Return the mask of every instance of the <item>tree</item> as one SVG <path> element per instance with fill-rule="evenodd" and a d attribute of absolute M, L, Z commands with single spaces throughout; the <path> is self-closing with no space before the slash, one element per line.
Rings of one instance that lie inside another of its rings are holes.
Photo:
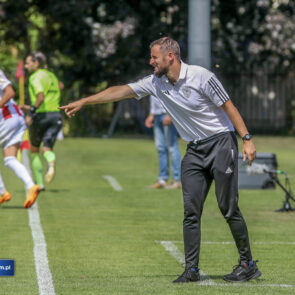
<path fill-rule="evenodd" d="M 294 65 L 295 49 L 295 37 L 293 33 L 295 29 L 295 17 L 294 13 L 295 5 L 295 0 L 252 0 L 248 1 L 238 0 L 230 0 L 226 1 L 212 0 L 212 50 L 215 63 L 219 65 L 226 71 L 250 71 L 253 66 L 267 66 L 268 70 L 286 72 L 290 70 Z"/>

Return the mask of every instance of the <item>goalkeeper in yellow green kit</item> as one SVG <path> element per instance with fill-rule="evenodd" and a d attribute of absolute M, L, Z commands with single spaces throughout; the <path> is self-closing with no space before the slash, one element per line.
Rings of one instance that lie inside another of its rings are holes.
<path fill-rule="evenodd" d="M 34 52 L 27 56 L 25 67 L 31 74 L 29 78 L 29 90 L 31 105 L 24 105 L 20 107 L 27 112 L 26 121 L 29 128 L 31 147 L 31 164 L 33 173 L 36 183 L 44 189 L 42 170 L 42 163 L 40 155 L 40 147 L 43 142 L 42 152 L 45 159 L 48 164 L 48 169 L 45 178 L 46 183 L 50 183 L 53 179 L 55 174 L 55 167 L 56 157 L 53 148 L 57 136 L 62 126 L 62 118 L 60 112 L 57 111 L 60 104 L 60 93 L 59 82 L 56 76 L 47 69 L 47 63 L 46 56 L 40 52 Z"/>

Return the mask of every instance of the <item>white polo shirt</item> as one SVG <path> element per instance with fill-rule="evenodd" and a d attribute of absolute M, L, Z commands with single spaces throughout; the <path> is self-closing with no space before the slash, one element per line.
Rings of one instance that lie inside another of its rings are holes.
<path fill-rule="evenodd" d="M 137 81 L 137 82 L 128 84 L 136 94 L 139 99 L 148 95 L 154 95 L 159 99 L 171 118 L 181 137 L 186 141 L 201 140 L 222 132 L 230 131 L 234 130 L 233 126 L 228 117 L 221 107 L 230 98 L 220 82 L 213 73 L 206 69 L 199 66 L 189 65 L 181 62 L 181 68 L 179 78 L 175 85 L 171 84 L 166 76 L 159 78 L 154 75 L 151 75 Z"/>
<path fill-rule="evenodd" d="M 167 113 L 165 109 L 162 105 L 160 101 L 155 96 L 151 95 L 150 96 L 150 114 L 154 115 L 158 115 L 165 114 Z"/>

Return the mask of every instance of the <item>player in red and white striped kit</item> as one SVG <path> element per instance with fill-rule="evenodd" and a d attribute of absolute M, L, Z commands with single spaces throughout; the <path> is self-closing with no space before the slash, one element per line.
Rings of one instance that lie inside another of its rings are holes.
<path fill-rule="evenodd" d="M 11 83 L 6 77 L 2 70 L 0 68 L 0 144 L 3 150 L 4 161 L 4 165 L 12 170 L 18 178 L 23 181 L 28 192 L 24 205 L 25 208 L 30 208 L 36 200 L 41 189 L 39 185 L 35 185 L 30 175 L 24 165 L 18 161 L 16 157 L 18 149 L 21 143 L 26 127 L 22 112 L 13 99 L 15 93 L 11 85 Z M 11 194 L 6 189 L 0 174 L 0 204 L 11 199 Z"/>

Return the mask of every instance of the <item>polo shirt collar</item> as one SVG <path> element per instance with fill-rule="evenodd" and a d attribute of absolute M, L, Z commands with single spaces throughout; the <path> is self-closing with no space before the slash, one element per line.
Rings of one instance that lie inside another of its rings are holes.
<path fill-rule="evenodd" d="M 180 74 L 178 80 L 178 81 L 181 80 L 185 79 L 187 72 L 188 65 L 186 64 L 182 61 L 181 60 L 181 65 Z"/>
<path fill-rule="evenodd" d="M 178 81 L 185 79 L 187 73 L 188 65 L 182 61 L 181 62 L 181 67 L 179 77 L 176 83 L 178 83 Z M 162 80 L 165 80 L 166 83 L 170 83 L 167 77 L 168 76 L 163 76 L 164 79 Z"/>

